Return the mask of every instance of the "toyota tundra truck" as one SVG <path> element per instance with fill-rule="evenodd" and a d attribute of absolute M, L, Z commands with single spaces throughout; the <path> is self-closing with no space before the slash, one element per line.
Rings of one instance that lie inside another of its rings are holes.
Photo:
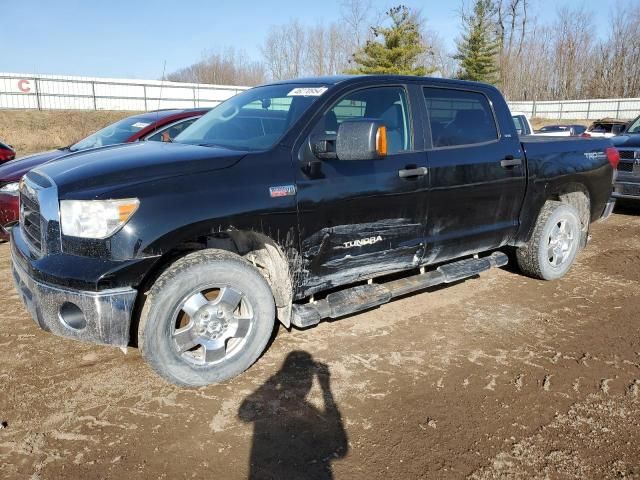
<path fill-rule="evenodd" d="M 518 137 L 507 103 L 496 88 L 480 83 L 402 76 L 341 76 L 282 81 L 250 89 L 220 104 L 168 143 L 149 142 L 105 147 L 73 154 L 30 171 L 19 184 L 20 224 L 10 232 L 13 273 L 17 289 L 35 322 L 44 330 L 73 339 L 122 347 L 137 346 L 148 364 L 168 381 L 187 387 L 220 382 L 242 373 L 260 357 L 279 321 L 286 327 L 308 328 L 326 319 L 337 319 L 437 285 L 453 283 L 506 264 L 510 248 L 523 274 L 550 281 L 564 276 L 589 238 L 590 224 L 611 214 L 613 173 L 620 157 L 608 139 Z"/>

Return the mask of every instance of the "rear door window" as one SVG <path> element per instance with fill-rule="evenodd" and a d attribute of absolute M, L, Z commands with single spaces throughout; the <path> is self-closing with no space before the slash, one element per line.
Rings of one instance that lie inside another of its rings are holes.
<path fill-rule="evenodd" d="M 480 93 L 470 91 L 427 87 L 423 89 L 431 129 L 432 143 L 434 148 L 480 144 L 498 140 L 498 132 L 492 109 L 486 96 Z"/>

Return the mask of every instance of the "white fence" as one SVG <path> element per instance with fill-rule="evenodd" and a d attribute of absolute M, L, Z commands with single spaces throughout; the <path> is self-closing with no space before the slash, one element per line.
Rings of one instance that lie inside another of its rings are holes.
<path fill-rule="evenodd" d="M 553 119 L 596 119 L 610 117 L 621 119 L 632 119 L 640 115 L 640 98 L 628 98 L 624 99 L 597 99 L 562 101 L 520 101 L 508 102 L 512 112 L 516 111 L 524 113 L 531 117 Z"/>
<path fill-rule="evenodd" d="M 41 109 L 121 110 L 144 111 L 168 108 L 183 108 L 212 107 L 243 90 L 248 87 L 171 82 L 152 80 L 118 79 L 106 78 L 24 74 L 10 73 L 0 73 L 0 109 Z"/>
<path fill-rule="evenodd" d="M 7 73 L 0 72 L 0 109 L 62 109 L 146 111 L 167 108 L 183 108 L 212 107 L 243 90 L 248 87 L 128 79 Z M 531 117 L 554 119 L 594 119 L 606 117 L 630 119 L 640 115 L 640 97 L 631 99 L 597 99 L 562 101 L 519 101 L 509 102 L 510 110 L 524 113 Z"/>

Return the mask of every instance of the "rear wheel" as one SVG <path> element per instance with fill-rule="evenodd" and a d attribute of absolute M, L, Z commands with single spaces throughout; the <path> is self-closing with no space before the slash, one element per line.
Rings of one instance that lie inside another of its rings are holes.
<path fill-rule="evenodd" d="M 264 350 L 273 330 L 275 318 L 275 308 L 273 296 L 267 282 L 255 268 L 236 255 L 218 250 L 204 250 L 187 255 L 170 266 L 157 280 L 149 292 L 141 316 L 139 330 L 139 345 L 144 358 L 154 370 L 170 382 L 185 386 L 198 386 L 223 381 L 239 374 L 251 366 Z"/>
<path fill-rule="evenodd" d="M 582 243 L 582 230 L 578 212 L 573 206 L 555 201 L 548 201 L 541 210 L 531 238 L 525 246 L 519 248 L 516 253 L 518 263 L 521 270 L 529 276 L 546 280 L 552 280 L 560 278 L 565 275 L 573 263 Z"/>

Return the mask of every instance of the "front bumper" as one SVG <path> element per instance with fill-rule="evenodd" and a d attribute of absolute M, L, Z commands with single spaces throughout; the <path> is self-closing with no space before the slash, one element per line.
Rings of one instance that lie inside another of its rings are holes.
<path fill-rule="evenodd" d="M 633 181 L 618 180 L 615 184 L 614 189 L 612 196 L 619 199 L 625 199 L 640 200 L 640 179 Z"/>
<path fill-rule="evenodd" d="M 36 280 L 27 273 L 15 259 L 16 253 L 12 249 L 12 266 L 15 285 L 27 309 L 39 327 L 54 334 L 82 341 L 124 347 L 128 346 L 131 320 L 137 292 L 134 288 L 121 288 L 94 292 L 69 289 L 51 285 Z"/>

